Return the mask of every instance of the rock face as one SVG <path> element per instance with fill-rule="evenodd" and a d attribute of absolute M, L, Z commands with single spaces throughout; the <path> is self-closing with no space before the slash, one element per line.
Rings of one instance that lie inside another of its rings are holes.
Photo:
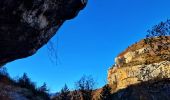
<path fill-rule="evenodd" d="M 158 37 L 151 39 L 153 40 L 149 45 L 146 41 L 146 39 L 143 40 L 133 45 L 126 50 L 122 53 L 115 59 L 115 63 L 116 63 L 113 67 L 108 70 L 108 82 L 111 86 L 115 86 L 114 92 L 116 92 L 122 89 L 126 89 L 128 87 L 132 85 L 140 84 L 146 82 L 153 81 L 153 83 L 159 80 L 168 79 L 170 78 L 170 60 L 169 62 L 170 55 L 170 51 L 169 53 L 170 47 L 170 37 L 164 37 L 160 40 Z M 153 100 L 151 99 L 146 99 L 149 100 Z M 158 99 L 153 99 L 156 100 Z"/>
<path fill-rule="evenodd" d="M 34 54 L 38 49 L 48 42 L 51 37 L 55 35 L 56 32 L 66 19 L 67 20 L 74 18 L 78 13 L 81 10 L 86 6 L 87 1 L 85 0 L 1 0 L 0 3 L 0 47 L 1 45 L 0 52 L 0 65 L 1 65 L 13 60 L 25 57 L 27 57 Z"/>
<path fill-rule="evenodd" d="M 151 81 L 147 82 L 143 82 L 139 84 L 132 85 L 124 89 L 118 91 L 112 95 L 112 100 L 170 100 L 170 81 L 169 79 L 157 80 L 158 79 Z"/>

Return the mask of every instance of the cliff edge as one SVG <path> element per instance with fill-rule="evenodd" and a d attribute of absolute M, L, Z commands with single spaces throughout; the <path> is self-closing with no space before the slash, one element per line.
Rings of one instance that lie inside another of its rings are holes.
<path fill-rule="evenodd" d="M 116 95 L 115 100 L 124 100 L 125 98 L 128 100 L 169 100 L 170 96 L 168 91 L 170 91 L 170 80 L 169 82 L 170 74 L 170 38 L 169 36 L 165 36 L 163 37 L 156 37 L 148 39 L 144 39 L 136 43 L 129 47 L 115 58 L 115 65 L 112 66 L 108 71 L 108 83 L 112 88 L 113 95 Z M 160 98 L 162 97 L 166 96 L 165 97 L 167 98 Z"/>

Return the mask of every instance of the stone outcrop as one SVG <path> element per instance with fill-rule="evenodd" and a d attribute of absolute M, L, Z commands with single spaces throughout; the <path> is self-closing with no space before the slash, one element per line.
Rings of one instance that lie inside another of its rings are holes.
<path fill-rule="evenodd" d="M 13 60 L 33 55 L 38 49 L 48 42 L 51 37 L 55 35 L 56 31 L 60 28 L 64 21 L 74 18 L 78 13 L 81 10 L 86 6 L 87 0 L 0 0 L 0 53 L 0 65 L 2 65 Z"/>
<path fill-rule="evenodd" d="M 116 64 L 108 70 L 108 82 L 111 86 L 115 86 L 114 92 L 124 89 L 132 85 L 139 84 L 144 82 L 148 82 L 152 80 L 156 81 L 157 80 L 167 79 L 170 78 L 170 60 L 169 62 L 170 55 L 170 51 L 169 53 L 170 47 L 170 37 L 166 37 L 168 36 L 164 37 L 161 37 L 161 39 L 158 37 L 152 38 L 152 41 L 148 42 L 149 39 L 145 39 L 131 46 L 118 56 L 115 60 L 115 62 Z"/>

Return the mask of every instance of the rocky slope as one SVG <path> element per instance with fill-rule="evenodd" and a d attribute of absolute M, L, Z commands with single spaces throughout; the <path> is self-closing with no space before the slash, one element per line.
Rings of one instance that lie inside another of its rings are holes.
<path fill-rule="evenodd" d="M 108 71 L 108 83 L 112 88 L 114 97 L 112 97 L 116 100 L 165 100 L 169 100 L 170 96 L 168 91 L 170 91 L 170 80 L 169 82 L 170 74 L 170 60 L 169 62 L 170 54 L 170 37 L 166 36 L 164 37 L 157 37 L 149 39 L 145 39 L 131 46 L 115 58 L 115 62 L 116 64 L 111 67 Z M 163 97 L 162 99 L 160 98 Z"/>
<path fill-rule="evenodd" d="M 32 55 L 41 47 L 48 42 L 51 37 L 55 35 L 56 31 L 60 28 L 64 21 L 74 18 L 78 13 L 81 10 L 86 6 L 87 0 L 0 0 L 0 53 L 0 65 L 2 65 L 10 61 Z"/>
<path fill-rule="evenodd" d="M 42 97 L 40 96 L 35 96 L 33 92 L 31 90 L 24 88 L 18 87 L 13 85 L 9 85 L 1 83 L 0 84 L 0 100 L 32 100 L 30 99 L 37 100 L 47 100 Z"/>

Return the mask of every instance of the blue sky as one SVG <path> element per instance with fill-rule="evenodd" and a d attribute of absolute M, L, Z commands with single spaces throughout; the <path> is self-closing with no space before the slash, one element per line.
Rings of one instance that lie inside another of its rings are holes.
<path fill-rule="evenodd" d="M 169 8 L 170 0 L 89 0 L 87 7 L 82 11 L 80 13 L 75 19 L 67 21 L 64 24 L 57 33 L 51 40 L 54 44 L 54 48 L 56 49 L 57 53 L 57 65 L 51 62 L 49 56 L 49 52 L 47 46 L 43 46 L 36 54 L 32 56 L 27 58 L 14 61 L 6 65 L 8 71 L 12 77 L 21 76 L 25 71 L 31 79 L 39 86 L 46 82 L 51 91 L 52 92 L 59 91 L 66 83 L 70 89 L 74 89 L 74 82 L 80 79 L 81 76 L 86 75 L 92 75 L 97 82 L 97 87 L 100 87 L 107 83 L 107 72 L 108 68 L 114 64 L 114 58 L 121 52 L 127 48 L 127 47 L 145 37 L 146 31 L 154 25 L 159 23 L 160 21 L 164 21 L 170 18 L 170 6 Z"/>

